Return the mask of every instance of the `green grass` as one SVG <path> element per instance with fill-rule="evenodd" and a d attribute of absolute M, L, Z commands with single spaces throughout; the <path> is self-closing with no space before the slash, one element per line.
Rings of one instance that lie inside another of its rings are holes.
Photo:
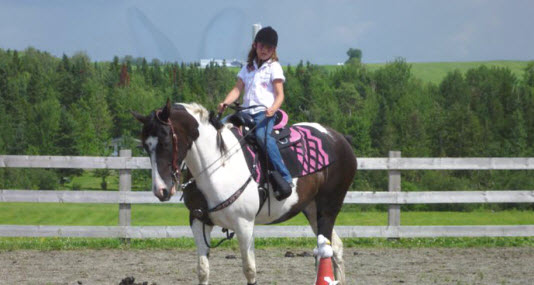
<path fill-rule="evenodd" d="M 457 69 L 461 72 L 465 74 L 466 71 L 473 68 L 477 68 L 483 65 L 490 67 L 500 67 L 509 68 L 518 79 L 522 78 L 525 69 L 529 61 L 481 61 L 479 62 L 408 62 L 412 67 L 411 71 L 414 77 L 426 82 L 430 82 L 435 84 L 439 84 L 449 71 L 451 72 Z M 364 63 L 369 71 L 375 71 L 385 66 L 387 63 Z M 340 67 L 331 65 L 332 66 L 325 66 L 326 69 L 330 71 Z"/>
<path fill-rule="evenodd" d="M 23 225 L 70 225 L 93 226 L 110 226 L 117 225 L 118 221 L 118 205 L 114 204 L 73 204 L 51 203 L 1 203 L 0 220 L 0 224 Z M 152 226 L 169 225 L 189 225 L 188 214 L 188 210 L 182 205 L 154 205 L 134 204 L 132 207 L 132 225 L 137 226 L 154 225 Z"/>
<path fill-rule="evenodd" d="M 56 203 L 0 203 L 0 224 L 15 225 L 78 225 L 111 226 L 118 224 L 118 205 L 112 204 L 78 204 Z M 512 210 L 491 212 L 482 210 L 470 212 L 411 212 L 405 211 L 401 212 L 401 225 L 513 225 L 534 224 L 534 211 L 526 211 Z M 183 204 L 133 204 L 132 209 L 132 225 L 139 226 L 189 225 L 188 211 Z M 366 225 L 370 226 L 387 225 L 387 212 L 371 211 L 358 211 L 350 209 L 341 212 L 337 220 L 337 225 Z M 305 217 L 301 214 L 292 219 L 280 225 L 308 225 Z"/>
<path fill-rule="evenodd" d="M 161 249 L 165 250 L 178 249 L 195 249 L 194 239 L 190 238 L 148 239 L 132 239 L 128 245 L 115 238 L 66 238 L 46 237 L 34 238 L 23 237 L 9 238 L 0 238 L 0 251 L 21 250 L 39 250 L 43 251 L 54 250 L 99 249 Z M 406 238 L 395 240 L 380 238 L 343 238 L 344 248 L 433 248 L 437 247 L 448 248 L 497 247 L 534 247 L 534 237 L 507 237 L 485 238 Z M 316 246 L 316 240 L 312 238 L 255 238 L 255 248 L 259 249 L 278 248 L 306 248 L 310 250 Z M 222 244 L 220 248 L 229 248 L 238 251 L 238 244 L 235 238 Z M 214 238 L 213 243 L 219 240 Z"/>
<path fill-rule="evenodd" d="M 58 190 L 103 190 L 101 186 L 102 178 L 95 176 L 95 170 L 84 170 L 80 176 L 74 176 L 70 177 L 70 181 L 66 182 L 64 185 L 60 186 Z M 110 175 L 106 178 L 107 186 L 107 190 L 118 190 L 119 182 L 119 178 L 118 171 L 112 169 Z M 144 181 L 141 179 L 132 181 L 132 191 L 147 191 L 150 187 L 151 180 L 149 180 L 150 177 Z M 141 171 L 149 173 L 149 170 L 133 170 L 132 177 L 138 177 L 141 175 Z"/>
<path fill-rule="evenodd" d="M 118 225 L 118 206 L 114 204 L 70 204 L 48 203 L 0 203 L 0 224 L 9 225 L 77 225 L 109 226 Z M 121 243 L 119 239 L 106 238 L 30 238 L 0 238 L 0 250 L 32 249 L 39 250 L 100 249 L 191 249 L 195 247 L 193 239 L 189 238 L 163 239 L 132 239 L 130 245 Z M 414 212 L 402 211 L 401 217 L 403 225 L 511 225 L 534 224 L 534 211 L 500 211 L 496 212 L 486 211 L 462 212 Z M 350 238 L 344 239 L 345 246 L 350 248 L 373 247 L 377 248 L 390 247 L 396 248 L 419 247 L 493 247 L 534 246 L 534 237 L 511 237 L 509 238 L 409 238 L 398 240 L 392 240 L 377 238 Z M 132 205 L 132 226 L 159 225 L 188 225 L 188 210 L 182 205 L 164 204 L 146 205 Z M 387 225 L 387 213 L 375 211 L 357 211 L 353 209 L 345 209 L 340 214 L 336 225 Z M 285 248 L 314 248 L 315 242 L 314 238 L 256 238 L 256 248 L 280 247 Z M 307 225 L 305 218 L 301 215 L 281 225 Z M 236 239 L 223 243 L 223 248 L 238 249 Z"/>
<path fill-rule="evenodd" d="M 94 176 L 94 171 L 85 170 L 82 175 L 78 176 L 73 176 L 70 181 L 64 184 L 60 189 L 61 190 L 102 190 L 101 184 L 102 178 Z M 111 171 L 111 175 L 106 178 L 107 186 L 107 190 L 118 190 L 119 179 L 117 171 Z"/>

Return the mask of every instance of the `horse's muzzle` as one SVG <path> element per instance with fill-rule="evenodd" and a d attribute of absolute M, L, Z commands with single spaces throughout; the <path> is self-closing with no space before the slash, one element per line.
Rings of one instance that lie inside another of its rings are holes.
<path fill-rule="evenodd" d="M 169 201 L 172 196 L 176 193 L 176 187 L 177 186 L 173 185 L 170 191 L 166 188 L 161 189 L 157 192 L 156 197 L 162 202 Z"/>

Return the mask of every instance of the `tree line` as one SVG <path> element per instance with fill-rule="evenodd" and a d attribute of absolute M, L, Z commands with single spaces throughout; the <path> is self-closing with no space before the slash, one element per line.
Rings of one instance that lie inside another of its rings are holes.
<path fill-rule="evenodd" d="M 410 64 L 399 58 L 372 72 L 358 60 L 350 60 L 344 65 L 332 70 L 307 62 L 285 67 L 286 80 L 284 87 L 286 98 L 283 107 L 289 115 L 291 122 L 314 121 L 331 127 L 352 137 L 352 144 L 357 157 L 385 157 L 390 150 L 401 150 L 404 157 L 515 157 L 534 156 L 534 61 L 528 64 L 522 77 L 516 77 L 509 69 L 486 66 L 475 68 L 464 73 L 452 71 L 438 84 L 423 82 L 412 75 Z M 232 87 L 238 70 L 213 64 L 201 69 L 198 64 L 170 63 L 131 57 L 115 58 L 109 62 L 93 62 L 84 52 L 59 58 L 32 48 L 22 51 L 0 49 L 0 154 L 51 155 L 89 155 L 106 156 L 112 153 L 112 140 L 134 151 L 134 155 L 144 155 L 133 138 L 138 138 L 141 126 L 130 116 L 130 110 L 146 113 L 163 105 L 168 97 L 175 102 L 199 102 L 212 111 Z M 405 171 L 403 175 L 403 190 L 506 189 L 531 189 L 534 180 L 527 171 Z M 32 170 L 0 169 L 0 188 L 58 189 L 62 178 L 80 173 L 72 170 Z M 353 189 L 382 191 L 387 185 L 387 177 L 380 171 L 362 171 L 357 176 Z"/>

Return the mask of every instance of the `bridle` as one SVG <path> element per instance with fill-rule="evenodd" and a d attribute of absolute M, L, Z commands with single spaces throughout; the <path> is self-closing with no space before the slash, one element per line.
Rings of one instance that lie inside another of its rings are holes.
<path fill-rule="evenodd" d="M 182 168 L 178 164 L 178 138 L 171 121 L 169 117 L 166 121 L 161 119 L 159 115 L 161 114 L 162 110 L 157 110 L 155 115 L 158 121 L 163 124 L 169 126 L 172 138 L 173 147 L 172 162 L 172 169 L 171 174 L 173 181 L 175 185 L 179 185 L 182 190 L 195 181 L 195 178 L 193 177 L 188 181 L 180 185 L 180 173 Z M 246 107 L 242 107 L 238 104 L 234 104 L 235 106 L 226 105 L 228 107 L 237 111 L 242 111 L 248 109 L 259 107 L 267 108 L 263 105 L 254 105 Z M 231 147 L 227 150 L 229 151 L 235 147 L 240 145 L 243 140 L 258 126 L 256 124 L 249 132 L 249 133 L 239 140 L 237 144 Z M 197 176 L 201 175 L 205 172 L 213 165 L 218 161 L 224 157 L 222 154 L 219 158 L 214 161 L 209 165 L 202 170 Z M 218 121 L 222 113 L 219 113 L 216 120 Z"/>
<path fill-rule="evenodd" d="M 156 111 L 156 117 L 158 121 L 165 125 L 169 126 L 172 138 L 173 149 L 172 160 L 172 168 L 171 175 L 175 185 L 179 185 L 180 171 L 181 170 L 178 164 L 178 137 L 171 122 L 170 118 L 167 119 L 167 121 L 163 121 L 159 116 L 161 112 L 161 110 L 157 110 L 159 111 Z"/>

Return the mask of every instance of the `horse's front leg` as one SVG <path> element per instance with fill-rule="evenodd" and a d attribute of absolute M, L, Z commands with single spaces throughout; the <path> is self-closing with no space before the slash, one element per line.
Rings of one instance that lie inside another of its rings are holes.
<path fill-rule="evenodd" d="M 205 225 L 198 219 L 193 219 L 191 226 L 194 237 L 197 250 L 197 254 L 198 260 L 197 269 L 199 284 L 209 284 L 209 248 L 206 243 L 210 243 L 211 239 L 211 233 L 213 226 Z"/>
<path fill-rule="evenodd" d="M 254 242 L 253 231 L 254 223 L 247 221 L 245 222 L 241 222 L 239 226 L 236 230 L 236 235 L 238 239 L 242 258 L 243 267 L 243 271 L 247 280 L 247 285 L 252 285 L 256 284 L 256 270 L 254 248 Z"/>

